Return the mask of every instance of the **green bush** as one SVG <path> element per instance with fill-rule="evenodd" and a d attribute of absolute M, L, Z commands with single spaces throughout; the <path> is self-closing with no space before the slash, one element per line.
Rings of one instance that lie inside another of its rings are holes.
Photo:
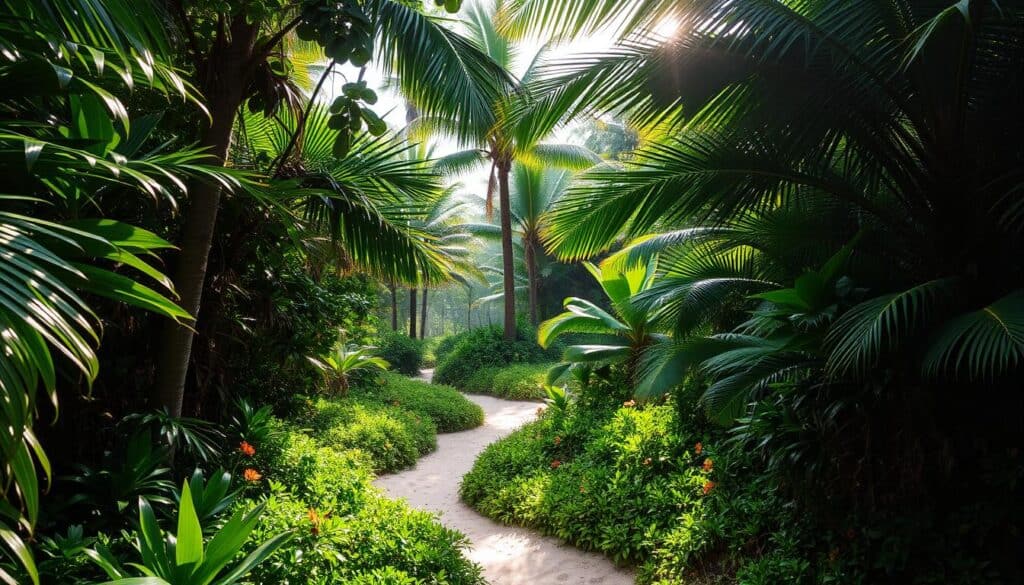
<path fill-rule="evenodd" d="M 362 451 L 352 449 L 340 450 L 322 446 L 309 436 L 277 421 L 275 432 L 265 444 L 256 447 L 256 454 L 252 461 L 253 467 L 262 474 L 264 479 L 281 484 L 297 497 L 311 506 L 334 510 L 339 514 L 347 514 L 362 507 L 370 487 L 373 464 L 370 456 Z"/>
<path fill-rule="evenodd" d="M 710 471 L 703 470 L 703 457 L 692 453 L 693 440 L 678 433 L 678 422 L 672 405 L 611 408 L 582 408 L 574 403 L 563 418 L 548 414 L 485 449 L 459 489 L 463 500 L 487 516 L 506 522 L 533 527 L 588 549 L 599 550 L 617 562 L 645 564 L 640 573 L 642 583 L 666 578 L 669 582 L 681 582 L 685 573 L 666 570 L 655 563 L 684 560 L 688 562 L 711 545 L 706 502 L 715 497 L 713 485 L 705 496 L 705 486 L 715 475 L 714 463 Z"/>
<path fill-rule="evenodd" d="M 483 394 L 490 394 L 492 391 L 494 377 L 501 369 L 497 367 L 484 367 L 474 372 L 466 379 L 461 388 L 464 392 Z"/>
<path fill-rule="evenodd" d="M 438 362 L 449 355 L 466 335 L 471 333 L 473 330 L 469 331 L 447 336 L 439 339 L 434 345 L 433 351 L 435 362 Z"/>
<path fill-rule="evenodd" d="M 338 451 L 321 445 L 306 435 L 278 423 L 273 438 L 258 447 L 250 462 L 262 471 L 263 479 L 248 488 L 247 495 L 258 497 L 240 500 L 236 505 L 248 510 L 258 504 L 266 487 L 270 486 L 265 509 L 254 532 L 254 541 L 289 529 L 294 535 L 288 545 L 252 572 L 247 581 L 257 585 L 296 584 L 325 585 L 338 583 L 399 585 L 426 583 L 448 583 L 452 585 L 478 585 L 483 583 L 478 567 L 464 558 L 461 553 L 467 542 L 462 535 L 439 524 L 431 514 L 410 509 L 405 503 L 385 499 L 369 485 L 372 477 L 370 458 L 359 450 Z M 322 418 L 337 421 L 349 415 L 318 403 Z"/>
<path fill-rule="evenodd" d="M 494 376 L 492 382 L 492 393 L 500 397 L 515 400 L 541 400 L 547 397 L 544 388 L 548 370 L 555 364 L 548 363 L 544 364 L 526 364 L 509 366 L 498 371 Z"/>
<path fill-rule="evenodd" d="M 448 386 L 438 385 L 408 378 L 397 374 L 389 373 L 381 377 L 382 384 L 375 387 L 362 389 L 354 392 L 352 396 L 403 408 L 428 418 L 435 424 L 438 432 L 455 432 L 474 428 L 482 424 L 484 419 L 483 410 L 476 404 L 467 399 L 455 389 Z"/>
<path fill-rule="evenodd" d="M 399 332 L 389 332 L 383 336 L 379 342 L 377 354 L 389 362 L 392 370 L 408 375 L 417 375 L 423 363 L 424 350 L 422 342 Z"/>
<path fill-rule="evenodd" d="M 502 329 L 498 327 L 479 328 L 458 335 L 458 341 L 454 348 L 443 357 L 439 356 L 434 375 L 434 382 L 451 385 L 464 390 L 467 383 L 474 374 L 487 367 L 500 367 L 520 363 L 538 363 L 554 361 L 560 357 L 561 347 L 553 347 L 546 350 L 537 345 L 535 331 L 527 325 L 521 325 L 517 331 L 517 338 L 513 341 L 504 341 Z"/>
<path fill-rule="evenodd" d="M 294 530 L 294 537 L 287 547 L 255 570 L 249 578 L 256 585 L 290 584 L 331 585 L 339 583 L 401 584 L 406 583 L 444 583 L 470 585 L 482 583 L 479 568 L 464 558 L 460 552 L 468 543 L 461 534 L 439 524 L 431 514 L 411 509 L 402 502 L 392 501 L 373 493 L 368 493 L 364 506 L 350 514 L 342 514 L 330 509 L 312 506 L 286 490 L 277 490 L 267 499 L 267 506 L 254 533 L 255 539 L 287 530 Z M 242 506 L 253 506 L 256 502 L 246 501 Z"/>
<path fill-rule="evenodd" d="M 318 442 L 325 446 L 340 450 L 358 449 L 369 455 L 374 470 L 380 472 L 393 472 L 413 465 L 417 458 L 436 449 L 436 426 L 430 418 L 398 406 L 384 404 L 374 400 L 352 398 L 337 400 L 320 399 L 315 404 L 314 411 L 308 419 L 301 422 L 310 426 Z"/>

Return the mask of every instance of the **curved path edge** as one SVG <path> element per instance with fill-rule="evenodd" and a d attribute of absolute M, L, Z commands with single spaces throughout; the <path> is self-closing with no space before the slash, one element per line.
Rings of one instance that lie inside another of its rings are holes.
<path fill-rule="evenodd" d="M 472 543 L 465 556 L 483 567 L 485 577 L 491 585 L 627 585 L 635 582 L 631 571 L 617 567 L 606 558 L 596 553 L 582 551 L 555 538 L 543 536 L 529 529 L 502 525 L 482 516 L 459 499 L 458 490 L 461 479 L 471 468 L 477 456 L 489 444 L 507 435 L 536 416 L 538 403 L 504 400 L 489 396 L 465 394 L 468 398 L 482 407 L 486 417 L 483 425 L 473 430 L 438 435 L 438 450 L 420 459 L 414 468 L 398 473 L 379 477 L 374 483 L 392 497 L 404 499 L 413 507 L 438 514 L 442 523 L 465 534 Z M 428 381 L 432 378 L 433 370 L 423 370 L 419 378 Z"/>

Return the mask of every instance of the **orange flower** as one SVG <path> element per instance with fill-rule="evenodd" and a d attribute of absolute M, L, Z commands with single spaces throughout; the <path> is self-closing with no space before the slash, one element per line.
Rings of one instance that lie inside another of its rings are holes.
<path fill-rule="evenodd" d="M 651 465 L 652 461 L 653 460 L 649 457 L 644 459 L 643 464 L 647 466 Z"/>
<path fill-rule="evenodd" d="M 716 483 L 712 481 L 706 481 L 703 487 L 703 491 L 704 495 L 708 494 L 716 487 Z"/>
<path fill-rule="evenodd" d="M 560 460 L 555 459 L 554 461 L 553 459 L 550 465 L 552 469 L 556 469 L 559 468 L 562 463 Z"/>
<path fill-rule="evenodd" d="M 632 400 L 625 401 L 623 404 L 624 407 L 630 408 L 635 406 L 636 405 L 636 401 L 631 399 Z"/>
<path fill-rule="evenodd" d="M 554 445 L 560 445 L 561 441 L 562 443 L 562 439 L 560 436 L 556 436 L 555 438 L 554 436 Z"/>
<path fill-rule="evenodd" d="M 243 473 L 244 479 L 249 482 L 257 482 L 261 480 L 262 476 L 256 469 L 250 468 L 246 468 Z"/>
<path fill-rule="evenodd" d="M 710 458 L 705 458 L 705 459 L 702 466 L 704 472 L 711 472 L 713 468 L 713 460 Z"/>
<path fill-rule="evenodd" d="M 694 449 L 696 455 L 701 455 L 703 450 L 703 446 L 701 442 L 697 442 Z"/>
<path fill-rule="evenodd" d="M 243 440 L 239 445 L 239 452 L 248 457 L 253 457 L 256 451 L 254 447 L 246 441 Z"/>
<path fill-rule="evenodd" d="M 311 529 L 311 533 L 315 536 L 319 535 L 322 519 L 315 508 L 309 508 L 308 513 L 308 517 L 312 525 Z"/>

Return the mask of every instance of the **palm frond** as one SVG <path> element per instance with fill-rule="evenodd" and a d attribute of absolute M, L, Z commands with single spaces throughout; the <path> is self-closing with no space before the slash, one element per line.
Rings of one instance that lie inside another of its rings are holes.
<path fill-rule="evenodd" d="M 1024 360 L 1024 291 L 1017 290 L 976 311 L 961 315 L 949 321 L 937 332 L 924 357 L 923 369 L 926 375 L 948 374 L 954 377 L 963 376 L 973 379 L 992 379 L 1016 370 Z"/>

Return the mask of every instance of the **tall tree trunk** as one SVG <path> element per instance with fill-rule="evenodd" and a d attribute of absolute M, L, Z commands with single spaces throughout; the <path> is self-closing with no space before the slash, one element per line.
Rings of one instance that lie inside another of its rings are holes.
<path fill-rule="evenodd" d="M 527 234 L 523 239 L 525 260 L 528 280 L 529 317 L 532 325 L 537 326 L 539 321 L 538 308 L 538 275 L 535 240 L 532 234 Z"/>
<path fill-rule="evenodd" d="M 390 291 L 391 303 L 391 329 L 393 332 L 398 330 L 398 316 L 397 295 L 396 284 L 389 284 L 388 287 Z"/>
<path fill-rule="evenodd" d="M 259 26 L 245 22 L 245 17 L 238 17 L 230 24 L 230 42 L 214 47 L 205 68 L 205 78 L 200 88 L 209 101 L 211 121 L 200 137 L 199 146 L 206 148 L 213 164 L 222 166 L 228 155 L 235 116 L 244 99 L 249 80 L 252 57 Z M 173 282 L 180 297 L 179 305 L 198 320 L 210 249 L 212 244 L 221 194 L 220 186 L 212 182 L 192 181 L 189 190 L 189 200 L 179 241 L 180 253 L 177 258 Z M 170 322 L 164 326 L 160 339 L 153 398 L 155 405 L 166 410 L 173 416 L 181 416 L 194 333 L 193 328 Z"/>
<path fill-rule="evenodd" d="M 417 338 L 417 288 L 414 287 L 409 289 L 409 334 L 410 338 L 415 339 Z"/>
<path fill-rule="evenodd" d="M 428 296 L 427 298 L 428 289 L 425 287 L 422 292 L 421 322 L 420 332 L 419 332 L 421 340 L 425 339 L 427 328 L 427 320 Z"/>
<path fill-rule="evenodd" d="M 512 161 L 506 156 L 497 161 L 499 188 L 502 255 L 504 302 L 504 339 L 509 341 L 516 340 L 515 278 L 509 184 L 509 175 Z"/>

